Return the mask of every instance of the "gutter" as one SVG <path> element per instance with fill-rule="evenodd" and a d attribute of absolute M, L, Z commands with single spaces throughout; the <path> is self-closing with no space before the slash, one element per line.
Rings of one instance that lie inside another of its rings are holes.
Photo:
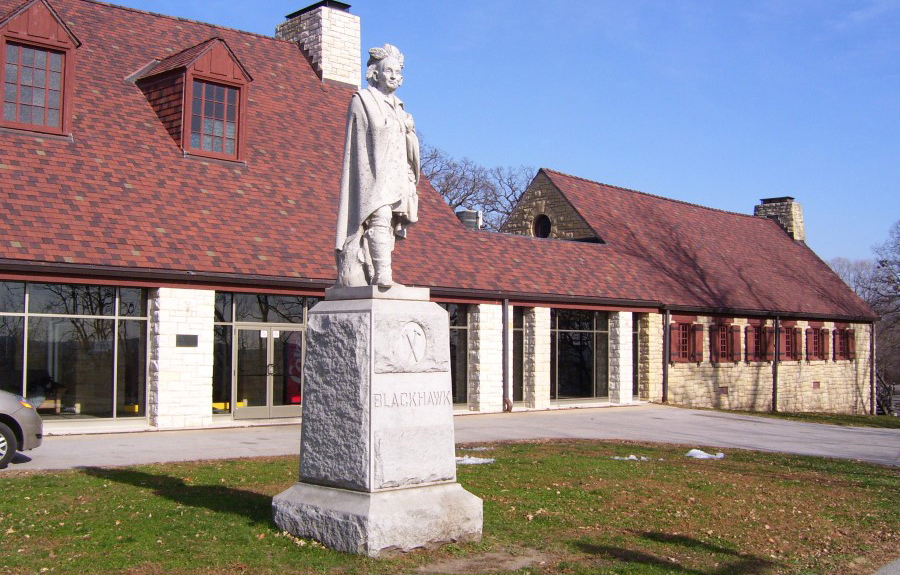
<path fill-rule="evenodd" d="M 662 386 L 662 403 L 668 403 L 668 376 L 669 360 L 671 352 L 670 347 L 670 326 L 671 320 L 670 311 L 666 309 L 663 315 L 663 363 Z"/>
<path fill-rule="evenodd" d="M 776 315 L 774 319 L 774 347 L 772 371 L 772 401 L 771 412 L 776 413 L 778 412 L 778 369 L 780 361 L 780 316 Z"/>
<path fill-rule="evenodd" d="M 874 416 L 877 413 L 876 408 L 876 380 L 875 376 L 876 348 L 876 343 L 875 322 L 870 323 L 870 357 L 869 368 L 870 390 L 870 414 Z"/>

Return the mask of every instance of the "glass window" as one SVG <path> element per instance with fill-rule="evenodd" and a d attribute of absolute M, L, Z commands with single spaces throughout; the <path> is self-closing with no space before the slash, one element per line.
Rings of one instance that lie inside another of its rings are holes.
<path fill-rule="evenodd" d="M 43 317 L 30 317 L 28 326 L 27 377 L 27 395 L 32 398 L 41 395 L 50 400 L 45 409 L 51 413 L 73 417 L 112 417 L 114 326 L 114 320 Z"/>
<path fill-rule="evenodd" d="M 304 309 L 306 297 L 300 296 L 291 296 L 256 294 L 234 294 L 236 321 L 243 322 L 290 323 L 304 323 Z"/>
<path fill-rule="evenodd" d="M 17 313 L 24 312 L 25 306 L 25 284 L 18 282 L 0 282 L 0 312 Z"/>
<path fill-rule="evenodd" d="M 468 304 L 442 303 L 441 307 L 447 310 L 449 318 L 450 361 L 451 373 L 451 385 L 454 404 L 467 404 L 468 378 L 467 368 L 468 364 L 467 358 L 468 344 Z"/>
<path fill-rule="evenodd" d="M 608 396 L 608 313 L 583 310 L 551 309 L 551 398 L 558 400 Z"/>
<path fill-rule="evenodd" d="M 147 312 L 146 306 L 147 298 L 147 290 L 143 288 L 119 288 L 119 294 L 120 300 L 119 313 L 121 316 L 132 317 L 147 317 Z"/>
<path fill-rule="evenodd" d="M 239 119 L 236 110 L 236 103 L 238 99 L 238 88 L 229 87 L 198 80 L 193 81 L 193 98 L 190 147 L 208 152 L 223 153 L 230 156 L 234 156 L 236 152 L 237 123 Z M 226 106 L 225 100 L 233 105 Z M 226 127 L 226 118 L 229 123 Z"/>
<path fill-rule="evenodd" d="M 29 284 L 29 312 L 43 314 L 74 315 L 90 315 L 95 316 L 114 315 L 115 288 L 106 286 L 93 286 L 62 284 Z"/>
<path fill-rule="evenodd" d="M 223 292 L 216 292 L 215 297 L 215 322 L 231 322 L 233 318 L 232 315 L 232 309 L 233 297 L 231 293 Z"/>
<path fill-rule="evenodd" d="M 517 402 L 524 401 L 524 308 L 520 307 L 513 307 L 512 353 L 512 401 Z"/>
<path fill-rule="evenodd" d="M 21 395 L 23 391 L 23 353 L 24 331 L 24 316 L 0 316 L 0 389 L 14 394 Z"/>
<path fill-rule="evenodd" d="M 60 123 L 60 100 L 62 60 L 63 54 L 34 47 L 18 46 L 14 44 L 7 44 L 4 80 L 4 121 L 17 124 L 58 127 Z M 48 95 L 44 89 L 49 85 L 55 92 Z"/>
<path fill-rule="evenodd" d="M 143 417 L 145 413 L 146 382 L 147 364 L 147 322 L 138 320 L 119 320 L 117 359 L 116 409 L 118 417 Z"/>
<path fill-rule="evenodd" d="M 214 354 L 213 377 L 213 413 L 231 413 L 232 367 L 232 326 L 216 325 L 214 329 Z"/>

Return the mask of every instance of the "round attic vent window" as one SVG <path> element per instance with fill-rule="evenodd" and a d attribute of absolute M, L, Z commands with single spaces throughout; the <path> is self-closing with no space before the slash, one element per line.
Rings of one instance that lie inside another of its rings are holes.
<path fill-rule="evenodd" d="M 535 218 L 533 225 L 533 236 L 540 238 L 548 238 L 550 235 L 552 227 L 552 223 L 550 219 L 547 215 L 541 214 Z"/>

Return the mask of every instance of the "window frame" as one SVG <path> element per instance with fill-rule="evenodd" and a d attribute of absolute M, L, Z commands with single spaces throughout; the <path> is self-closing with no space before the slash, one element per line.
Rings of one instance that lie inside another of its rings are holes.
<path fill-rule="evenodd" d="M 710 362 L 713 364 L 732 363 L 736 363 L 740 361 L 741 354 L 740 347 L 741 343 L 740 338 L 741 333 L 740 326 L 735 325 L 732 320 L 719 320 L 710 325 Z"/>
<path fill-rule="evenodd" d="M 6 120 L 4 114 L 0 114 L 0 127 L 9 129 L 55 135 L 67 135 L 71 133 L 71 104 L 73 91 L 74 65 L 74 46 L 68 44 L 55 42 L 48 39 L 36 38 L 26 34 L 14 33 L 5 28 L 0 33 L 0 60 L 4 67 L 4 83 L 8 47 L 13 44 L 20 48 L 24 47 L 62 54 L 60 89 L 60 118 L 58 126 L 37 125 Z M 21 88 L 21 74 L 17 79 L 17 90 Z M 48 98 L 45 94 L 45 105 Z"/>
<path fill-rule="evenodd" d="M 676 319 L 670 326 L 670 339 L 669 362 L 673 364 L 680 363 L 699 363 L 703 361 L 703 324 L 689 321 Z"/>
<path fill-rule="evenodd" d="M 242 82 L 196 71 L 189 67 L 185 70 L 184 89 L 182 108 L 182 129 L 181 140 L 183 153 L 187 156 L 196 156 L 232 162 L 242 162 L 244 157 L 244 146 L 246 127 L 246 111 L 249 86 L 247 82 Z M 237 90 L 236 122 L 235 135 L 235 151 L 234 155 L 223 152 L 210 151 L 191 146 L 191 128 L 193 112 L 194 86 L 195 81 L 208 84 L 219 85 Z"/>

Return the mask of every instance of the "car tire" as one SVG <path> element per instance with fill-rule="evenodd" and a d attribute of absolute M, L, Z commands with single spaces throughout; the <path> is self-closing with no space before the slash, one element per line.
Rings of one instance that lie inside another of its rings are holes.
<path fill-rule="evenodd" d="M 18 448 L 18 444 L 17 439 L 13 431 L 5 424 L 0 421 L 0 469 L 5 468 L 14 456 Z"/>

